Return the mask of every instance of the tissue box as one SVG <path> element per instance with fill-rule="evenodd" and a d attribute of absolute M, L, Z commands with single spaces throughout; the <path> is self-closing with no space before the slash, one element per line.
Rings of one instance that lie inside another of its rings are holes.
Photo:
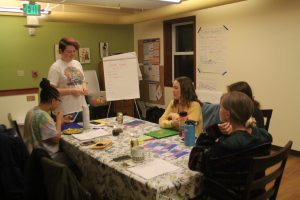
<path fill-rule="evenodd" d="M 106 98 L 105 91 L 100 91 L 96 93 L 89 94 L 87 100 L 88 98 L 88 104 L 90 104 L 92 106 L 97 106 L 106 105 L 108 104 L 106 100 Z"/>

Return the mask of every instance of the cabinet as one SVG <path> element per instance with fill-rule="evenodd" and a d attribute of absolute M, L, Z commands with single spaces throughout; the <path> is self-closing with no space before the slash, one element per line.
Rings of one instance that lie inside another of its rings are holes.
<path fill-rule="evenodd" d="M 134 117 L 134 100 L 121 100 L 117 101 L 113 101 L 110 109 L 110 115 L 111 113 L 114 117 L 117 112 L 121 112 L 125 115 L 131 116 Z M 105 91 L 104 71 L 103 70 L 103 63 L 102 60 L 99 64 L 99 76 L 100 90 L 104 90 Z"/>

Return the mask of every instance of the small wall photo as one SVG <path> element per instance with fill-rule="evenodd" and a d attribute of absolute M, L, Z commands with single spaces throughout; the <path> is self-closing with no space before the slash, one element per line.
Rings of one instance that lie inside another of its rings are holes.
<path fill-rule="evenodd" d="M 83 64 L 90 63 L 91 63 L 90 52 L 90 48 L 79 48 L 79 62 Z"/>

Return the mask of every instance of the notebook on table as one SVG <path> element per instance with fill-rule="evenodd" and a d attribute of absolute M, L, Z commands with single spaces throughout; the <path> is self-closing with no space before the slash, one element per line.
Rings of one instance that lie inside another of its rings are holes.
<path fill-rule="evenodd" d="M 74 129 L 78 129 L 83 128 L 83 126 L 76 123 L 65 123 L 67 124 L 63 124 L 61 128 L 61 131 L 65 131 L 64 130 L 69 128 Z"/>
<path fill-rule="evenodd" d="M 152 131 L 144 134 L 158 139 L 172 136 L 180 134 L 179 133 L 179 132 L 174 130 L 166 129 L 159 129 L 161 130 Z"/>

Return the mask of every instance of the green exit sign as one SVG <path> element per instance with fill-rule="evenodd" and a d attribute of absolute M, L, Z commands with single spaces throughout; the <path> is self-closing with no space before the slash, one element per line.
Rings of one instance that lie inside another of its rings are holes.
<path fill-rule="evenodd" d="M 24 15 L 29 16 L 39 16 L 41 15 L 40 10 L 40 5 L 36 4 L 32 4 L 28 3 L 30 4 L 23 4 L 23 11 Z"/>

